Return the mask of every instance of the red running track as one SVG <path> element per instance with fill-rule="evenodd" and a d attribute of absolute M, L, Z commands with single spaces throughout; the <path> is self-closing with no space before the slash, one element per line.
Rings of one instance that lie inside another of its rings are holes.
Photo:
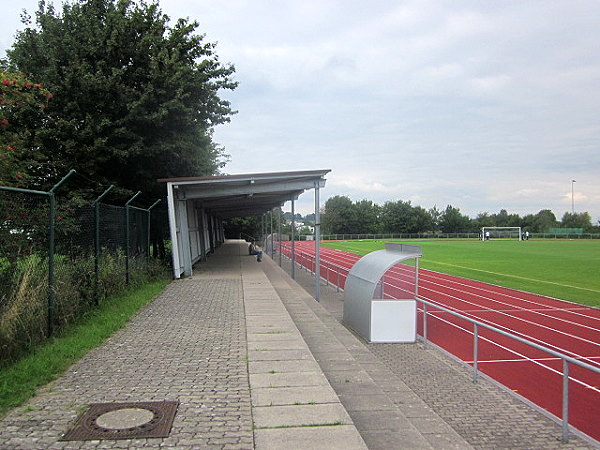
<path fill-rule="evenodd" d="M 426 270 L 419 269 L 418 297 L 467 316 L 600 368 L 600 310 L 555 299 Z M 495 380 L 558 417 L 562 417 L 562 391 L 563 375 L 562 360 L 540 350 L 480 327 L 479 332 L 478 369 Z M 569 424 L 595 439 L 600 441 L 600 375 L 573 364 L 569 364 Z M 443 311 L 427 306 L 427 339 L 469 364 L 473 365 L 473 324 Z M 321 247 L 321 277 L 343 289 L 348 271 L 361 256 L 338 250 Z M 388 298 L 406 298 L 406 293 L 414 293 L 414 268 L 397 264 L 384 274 L 384 296 Z M 314 271 L 314 241 L 295 242 L 296 262 Z M 423 335 L 423 306 L 418 309 L 418 334 Z M 283 253 L 291 257 L 290 243 L 284 243 Z"/>

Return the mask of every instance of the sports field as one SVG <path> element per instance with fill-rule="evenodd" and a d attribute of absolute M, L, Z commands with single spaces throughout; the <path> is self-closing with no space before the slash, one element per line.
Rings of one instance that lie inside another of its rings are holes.
<path fill-rule="evenodd" d="M 476 240 L 404 240 L 392 241 L 422 246 L 423 256 L 420 261 L 420 267 L 431 270 L 544 295 L 586 305 L 600 307 L 600 241 L 588 240 L 531 240 L 527 241 L 503 240 L 480 241 Z M 384 241 L 332 241 L 322 243 L 323 246 L 361 255 L 384 248 Z"/>

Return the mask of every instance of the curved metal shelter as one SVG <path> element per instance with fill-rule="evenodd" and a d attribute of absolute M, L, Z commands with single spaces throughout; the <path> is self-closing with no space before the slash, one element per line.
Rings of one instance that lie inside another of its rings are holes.
<path fill-rule="evenodd" d="M 418 287 L 418 261 L 422 254 L 421 247 L 403 244 L 385 243 L 385 249 L 369 253 L 355 263 L 349 273 L 345 283 L 344 294 L 344 308 L 343 315 L 344 323 L 355 331 L 369 342 L 414 342 L 416 338 L 416 299 Z M 383 295 L 383 276 L 392 266 L 408 259 L 415 259 L 414 282 L 414 292 L 405 291 L 400 299 L 385 299 Z"/>
<path fill-rule="evenodd" d="M 331 170 L 312 170 L 306 171 L 259 173 L 200 177 L 171 178 L 159 179 L 158 182 L 166 183 L 170 230 L 172 245 L 174 278 L 191 275 L 193 264 L 203 258 L 224 240 L 223 219 L 256 215 L 261 215 L 283 205 L 287 201 L 294 201 L 306 190 L 315 189 L 317 200 L 319 188 L 325 187 L 325 176 Z M 318 200 L 314 211 L 318 217 Z"/>

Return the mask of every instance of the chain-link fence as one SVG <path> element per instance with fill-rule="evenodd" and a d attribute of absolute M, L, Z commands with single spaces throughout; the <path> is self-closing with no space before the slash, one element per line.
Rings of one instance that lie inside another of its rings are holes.
<path fill-rule="evenodd" d="M 164 231 L 166 215 L 159 211 L 152 211 L 152 207 L 145 209 L 132 206 L 116 206 L 95 201 L 82 202 L 56 196 L 51 192 L 46 192 L 0 187 L 0 362 L 9 360 L 46 338 L 106 298 L 123 290 L 127 284 L 138 285 L 164 271 L 164 259 L 151 258 L 151 254 L 165 257 Z"/>

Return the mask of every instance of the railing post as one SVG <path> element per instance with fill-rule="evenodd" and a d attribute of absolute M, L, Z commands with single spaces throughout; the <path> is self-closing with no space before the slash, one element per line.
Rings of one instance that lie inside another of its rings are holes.
<path fill-rule="evenodd" d="M 569 364 L 567 360 L 563 358 L 563 381 L 562 404 L 562 441 L 566 443 L 569 441 L 569 426 L 568 422 L 569 418 Z"/>
<path fill-rule="evenodd" d="M 340 269 L 338 266 L 337 275 L 336 292 L 339 292 L 340 288 Z"/>
<path fill-rule="evenodd" d="M 474 322 L 474 331 L 473 354 L 473 383 L 477 383 L 478 371 L 478 324 Z"/>
<path fill-rule="evenodd" d="M 427 306 L 424 302 L 423 304 L 423 338 L 425 343 L 427 343 L 428 338 L 427 337 Z"/>

